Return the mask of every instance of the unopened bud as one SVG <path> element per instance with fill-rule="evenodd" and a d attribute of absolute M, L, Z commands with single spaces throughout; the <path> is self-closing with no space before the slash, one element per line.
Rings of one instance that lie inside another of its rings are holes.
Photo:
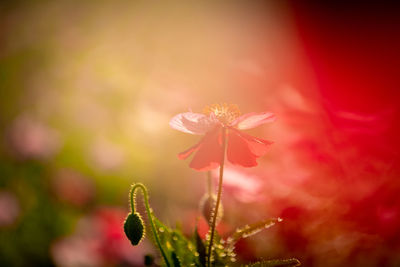
<path fill-rule="evenodd" d="M 211 225 L 211 221 L 214 211 L 216 200 L 216 196 L 214 195 L 210 196 L 209 194 L 205 194 L 200 201 L 200 210 L 204 217 L 207 221 L 209 225 Z M 222 218 L 223 216 L 223 208 L 222 203 L 220 203 L 216 220 L 217 225 Z"/>
<path fill-rule="evenodd" d="M 127 237 L 134 246 L 138 245 L 144 236 L 144 226 L 142 218 L 141 219 L 140 214 L 135 212 L 136 213 L 130 213 L 126 219 L 124 225 L 124 231 Z"/>

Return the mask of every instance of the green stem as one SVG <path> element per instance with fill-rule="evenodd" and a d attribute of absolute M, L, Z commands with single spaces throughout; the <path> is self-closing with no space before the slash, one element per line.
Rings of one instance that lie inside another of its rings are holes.
<path fill-rule="evenodd" d="M 216 221 L 218 216 L 218 211 L 220 203 L 222 191 L 223 174 L 226 150 L 226 128 L 223 127 L 221 130 L 222 132 L 222 147 L 221 158 L 219 174 L 219 178 L 218 189 L 217 198 L 214 210 L 212 216 L 212 221 L 210 238 L 208 250 L 207 255 L 208 255 L 207 260 L 207 267 L 211 267 L 212 248 L 214 239 L 216 225 Z"/>
<path fill-rule="evenodd" d="M 167 266 L 170 267 L 170 263 L 169 262 L 159 239 L 153 219 L 152 213 L 149 205 L 147 188 L 141 183 L 137 183 L 133 185 L 132 186 L 130 193 L 130 198 L 131 208 L 132 214 L 135 213 L 136 203 L 135 204 L 135 199 L 136 189 L 140 188 L 142 191 L 144 198 L 145 207 L 148 215 L 149 220 L 153 234 L 154 237 L 162 255 Z"/>

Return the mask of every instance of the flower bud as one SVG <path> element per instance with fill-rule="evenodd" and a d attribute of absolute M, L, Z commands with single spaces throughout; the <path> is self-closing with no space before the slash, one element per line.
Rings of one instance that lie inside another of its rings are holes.
<path fill-rule="evenodd" d="M 135 212 L 136 213 L 130 213 L 126 219 L 124 225 L 124 230 L 125 234 L 132 244 L 133 246 L 138 245 L 144 236 L 144 226 L 142 218 L 141 218 L 139 213 Z"/>
<path fill-rule="evenodd" d="M 202 214 L 210 226 L 212 222 L 211 222 L 213 211 L 215 207 L 216 200 L 216 196 L 214 195 L 210 196 L 209 194 L 206 194 L 201 198 L 200 203 L 200 210 Z M 218 214 L 216 220 L 216 224 L 218 224 L 222 218 L 223 216 L 223 207 L 221 201 L 218 210 Z"/>

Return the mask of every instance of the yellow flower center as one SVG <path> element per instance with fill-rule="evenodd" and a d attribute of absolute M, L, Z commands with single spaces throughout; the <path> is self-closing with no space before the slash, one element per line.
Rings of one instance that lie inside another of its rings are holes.
<path fill-rule="evenodd" d="M 212 113 L 214 113 L 218 120 L 224 124 L 228 124 L 240 116 L 240 111 L 237 105 L 233 104 L 223 103 L 219 104 L 215 104 L 208 106 L 207 106 L 203 109 L 203 113 L 207 115 L 209 115 Z"/>

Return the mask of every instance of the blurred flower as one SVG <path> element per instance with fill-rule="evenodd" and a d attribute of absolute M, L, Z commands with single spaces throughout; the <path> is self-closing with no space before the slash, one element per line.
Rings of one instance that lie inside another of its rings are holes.
<path fill-rule="evenodd" d="M 273 142 L 251 136 L 239 130 L 250 129 L 275 120 L 274 114 L 268 112 L 256 113 L 248 113 L 240 116 L 240 111 L 236 105 L 223 103 L 225 104 L 215 104 L 204 109 L 204 114 L 189 112 L 179 114 L 173 117 L 170 122 L 170 126 L 175 129 L 186 133 L 204 135 L 200 142 L 178 155 L 179 159 L 185 159 L 195 152 L 196 153 L 189 166 L 194 169 L 200 171 L 207 171 L 218 167 L 221 161 L 222 147 L 222 136 L 221 129 L 227 129 L 227 158 L 231 163 L 245 167 L 252 167 L 257 165 L 256 159 L 266 153 L 268 146 Z"/>
<path fill-rule="evenodd" d="M 53 177 L 52 182 L 52 186 L 54 191 L 59 199 L 77 206 L 80 206 L 86 204 L 93 199 L 95 192 L 94 184 L 91 180 L 74 170 L 68 169 L 59 169 Z"/>
<path fill-rule="evenodd" d="M 60 240 L 53 244 L 51 252 L 54 260 L 57 266 L 143 266 L 143 261 L 144 255 L 152 251 L 150 246 L 143 245 L 138 247 L 132 247 L 129 241 L 125 238 L 122 226 L 126 215 L 126 211 L 118 208 L 106 208 L 104 207 L 83 218 L 78 222 L 75 233 L 71 236 Z"/>
<path fill-rule="evenodd" d="M 114 170 L 119 167 L 124 163 L 125 157 L 124 151 L 120 147 L 115 144 L 104 138 L 98 138 L 91 147 L 89 156 L 91 161 L 95 167 L 100 169 L 104 171 L 110 170 Z"/>
<path fill-rule="evenodd" d="M 262 191 L 263 187 L 262 182 L 254 175 L 247 173 L 236 167 L 231 165 L 226 165 L 224 171 L 224 186 L 225 190 L 231 191 L 233 196 L 239 200 L 239 201 L 247 203 L 252 202 L 259 200 L 263 197 Z M 217 171 L 213 171 L 213 178 L 218 179 L 219 174 Z"/>
<path fill-rule="evenodd" d="M 94 266 L 101 266 L 101 259 L 99 254 L 95 253 L 95 249 L 97 244 L 96 242 L 90 242 L 90 240 L 86 240 L 86 238 L 78 236 L 73 236 L 59 241 L 53 244 L 51 252 L 52 252 L 52 256 L 57 266 L 63 267 L 72 266 L 85 266 L 89 267 Z"/>
<path fill-rule="evenodd" d="M 18 200 L 14 194 L 10 192 L 4 191 L 0 191 L 0 227 L 5 226 L 7 226 L 13 224 L 20 212 L 20 208 Z"/>
<path fill-rule="evenodd" d="M 56 131 L 37 121 L 27 116 L 20 116 L 13 123 L 9 132 L 9 140 L 11 147 L 16 154 L 24 158 L 46 159 L 50 157 L 56 153 L 60 146 L 60 142 L 59 137 Z"/>

